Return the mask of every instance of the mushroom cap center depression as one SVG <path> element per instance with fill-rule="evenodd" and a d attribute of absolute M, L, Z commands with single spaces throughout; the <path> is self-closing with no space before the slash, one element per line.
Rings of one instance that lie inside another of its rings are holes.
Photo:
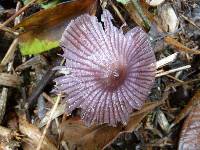
<path fill-rule="evenodd" d="M 115 62 L 113 63 L 108 66 L 107 67 L 107 71 L 106 69 L 103 73 L 103 75 L 98 75 L 97 80 L 97 81 L 101 83 L 104 88 L 111 91 L 116 89 L 122 84 L 123 84 L 124 81 L 126 77 L 127 73 L 126 64 L 121 62 Z"/>

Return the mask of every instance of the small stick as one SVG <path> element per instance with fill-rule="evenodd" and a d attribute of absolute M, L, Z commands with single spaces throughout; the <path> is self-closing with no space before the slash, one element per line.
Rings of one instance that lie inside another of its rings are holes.
<path fill-rule="evenodd" d="M 182 86 L 190 84 L 194 82 L 199 82 L 200 80 L 200 79 L 195 79 L 187 81 L 186 81 L 179 83 L 175 83 L 167 85 L 167 88 L 165 89 L 171 89 L 169 88 L 175 87 Z"/>
<path fill-rule="evenodd" d="M 19 39 L 17 38 L 15 39 L 14 39 L 8 50 L 6 54 L 1 62 L 1 64 L 0 65 L 5 66 L 7 64 L 13 59 L 14 53 L 16 50 L 16 48 L 18 44 Z"/>
<path fill-rule="evenodd" d="M 174 69 L 172 69 L 168 71 L 166 71 L 162 73 L 157 74 L 156 77 L 160 77 L 165 75 L 179 71 L 191 68 L 191 65 L 188 65 Z"/>
<path fill-rule="evenodd" d="M 187 17 L 182 14 L 181 13 L 181 17 L 182 17 L 187 21 L 194 26 L 199 30 L 200 30 L 200 27 L 195 24 L 195 22 L 194 22 Z"/>
<path fill-rule="evenodd" d="M 42 78 L 41 80 L 33 91 L 31 95 L 30 94 L 30 98 L 29 96 L 27 100 L 28 102 L 27 118 L 30 122 L 31 118 L 30 120 L 30 115 L 32 114 L 35 107 L 36 102 L 37 104 L 37 99 L 41 93 L 42 93 L 44 88 L 48 83 L 51 78 L 52 80 L 52 78 L 56 72 L 56 70 L 51 69 L 53 68 L 59 64 L 60 65 L 62 65 L 64 61 L 64 58 L 62 61 L 60 59 L 56 60 L 54 63 L 53 61 L 53 65 L 50 67 Z M 62 62 L 60 64 L 60 61 Z"/>
<path fill-rule="evenodd" d="M 7 87 L 3 87 L 1 94 L 0 101 L 0 123 L 1 125 L 6 109 L 7 97 L 8 89 Z M 9 60 L 7 59 L 6 58 L 8 65 L 7 72 L 11 72 L 13 64 L 13 61 L 9 62 L 10 60 L 11 59 L 13 58 L 15 49 L 16 49 L 16 46 L 18 42 L 16 39 L 16 41 L 14 40 L 10 47 L 8 51 L 11 52 L 11 51 L 13 52 L 12 57 L 10 54 L 12 53 L 7 53 L 5 57 L 3 58 L 7 57 L 11 58 Z M 20 7 L 20 2 L 18 2 L 16 6 L 16 12 Z M 3 62 L 5 63 L 5 58 Z"/>
<path fill-rule="evenodd" d="M 35 107 L 36 102 L 37 104 L 37 99 L 39 96 L 43 91 L 44 87 L 48 84 L 49 80 L 53 77 L 56 71 L 54 69 L 53 71 L 51 67 L 50 67 L 42 78 L 41 80 L 33 91 L 31 95 L 30 94 L 30 98 L 29 96 L 27 100 L 28 102 L 28 110 L 26 111 L 30 112 L 27 114 L 31 115 L 29 114 L 32 113 Z M 30 116 L 28 116 L 27 116 L 29 120 L 30 120 Z"/>
<path fill-rule="evenodd" d="M 19 33 L 8 27 L 4 26 L 3 27 L 1 23 L 0 26 L 2 26 L 1 30 L 6 31 L 4 32 L 8 32 L 16 36 L 20 35 L 19 34 Z"/>
<path fill-rule="evenodd" d="M 181 83 L 185 82 L 181 80 L 174 77 L 170 75 L 165 75 L 168 77 L 172 79 Z"/>
<path fill-rule="evenodd" d="M 169 63 L 174 62 L 176 59 L 178 55 L 178 52 L 175 53 L 170 55 L 156 62 L 156 67 L 157 69 L 162 67 L 168 64 Z"/>
<path fill-rule="evenodd" d="M 109 1 L 112 7 L 115 11 L 120 19 L 123 23 L 124 24 L 126 25 L 126 21 L 125 20 L 121 14 L 118 9 L 114 4 L 112 1 L 113 0 L 111 0 Z"/>
<path fill-rule="evenodd" d="M 140 1 L 138 0 L 133 0 L 131 1 L 133 5 L 137 11 L 139 15 L 143 21 L 144 25 L 147 29 L 150 29 L 151 25 L 151 23 L 144 14 L 142 9 L 140 5 Z"/>
<path fill-rule="evenodd" d="M 44 92 L 43 91 L 42 96 L 52 104 L 54 104 L 54 102 L 50 96 Z"/>
<path fill-rule="evenodd" d="M 41 137 L 40 136 L 40 140 L 38 141 L 40 141 L 38 145 L 36 150 L 40 150 L 44 139 L 48 128 L 49 128 L 53 115 L 61 99 L 61 94 L 58 94 L 58 97 L 55 104 L 54 105 L 51 111 L 49 119 L 46 126 L 45 127 Z"/>
<path fill-rule="evenodd" d="M 23 12 L 30 6 L 35 2 L 38 0 L 33 0 L 31 1 L 26 5 L 18 11 L 12 16 L 8 19 L 2 24 L 0 25 L 0 29 L 1 29 L 11 22 L 13 20 Z"/>

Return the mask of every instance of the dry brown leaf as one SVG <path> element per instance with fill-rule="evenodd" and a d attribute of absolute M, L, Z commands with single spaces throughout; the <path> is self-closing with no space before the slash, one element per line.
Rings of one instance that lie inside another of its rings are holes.
<path fill-rule="evenodd" d="M 107 145 L 118 137 L 121 133 L 126 132 L 132 132 L 146 115 L 152 110 L 156 107 L 164 103 L 163 102 L 162 100 L 161 102 L 149 103 L 145 104 L 143 108 L 139 111 L 133 113 L 126 127 L 124 127 L 120 125 L 117 127 L 111 127 L 106 125 L 94 126 L 93 126 L 89 128 L 85 126 L 84 125 L 79 119 L 75 118 L 69 119 L 61 124 L 62 130 L 64 134 L 63 135 L 63 140 L 67 142 L 69 146 L 70 149 L 77 148 L 82 150 L 86 150 L 101 149 L 106 145 Z"/>
<path fill-rule="evenodd" d="M 74 18 L 84 13 L 93 13 L 96 9 L 96 0 L 77 0 L 73 1 L 61 3 L 52 8 L 42 10 L 30 16 L 25 19 L 19 24 L 14 27 L 16 29 L 22 27 L 25 31 L 19 35 L 19 47 L 22 54 L 25 55 L 36 54 L 44 52 L 52 49 L 58 47 L 61 36 L 69 21 Z"/>
<path fill-rule="evenodd" d="M 185 46 L 184 45 L 173 38 L 169 36 L 166 36 L 164 39 L 164 41 L 168 44 L 172 46 L 176 49 L 182 52 L 184 52 L 192 54 L 200 54 L 200 50 L 194 50 L 189 48 Z"/>
<path fill-rule="evenodd" d="M 23 145 L 22 146 L 24 150 L 31 150 L 36 149 L 37 146 L 39 142 L 40 138 L 42 134 L 38 128 L 32 124 L 28 123 L 25 119 L 24 117 L 19 117 L 19 129 L 22 134 L 25 135 L 22 140 L 25 142 L 21 144 Z M 46 137 L 45 137 L 42 145 L 41 150 L 57 150 L 56 146 Z"/>
<path fill-rule="evenodd" d="M 77 0 L 75 1 L 67 2 L 59 4 L 56 6 L 52 8 L 44 10 L 42 10 L 30 16 L 25 19 L 19 24 L 14 27 L 16 29 L 20 27 L 24 27 L 25 33 L 20 36 L 20 41 L 24 41 L 33 37 L 38 37 L 36 38 L 44 39 L 55 40 L 60 39 L 61 33 L 63 32 L 68 21 L 73 18 L 80 15 L 80 14 L 85 13 L 91 11 L 95 8 L 96 0 Z"/>
<path fill-rule="evenodd" d="M 143 27 L 144 27 L 143 22 L 141 18 L 136 10 L 136 8 L 135 10 L 133 6 L 130 2 L 124 5 L 126 9 L 129 13 L 131 18 L 138 26 Z"/>
<path fill-rule="evenodd" d="M 15 138 L 18 138 L 19 134 L 17 132 L 5 127 L 1 126 L 0 127 L 0 143 L 3 143 L 1 142 L 5 143 L 10 141 Z"/>
<path fill-rule="evenodd" d="M 178 149 L 181 150 L 196 150 L 200 149 L 200 116 L 200 104 L 199 104 L 195 106 L 194 106 L 191 112 L 185 121 L 183 126 L 182 129 L 180 137 Z M 198 93 L 195 97 L 199 99 L 200 99 L 199 95 L 200 97 L 199 91 Z"/>
<path fill-rule="evenodd" d="M 103 126 L 99 126 L 94 130 L 88 134 L 87 134 L 81 138 L 80 139 L 77 143 L 77 145 L 78 149 L 87 150 L 94 150 L 95 148 L 100 149 L 101 149 L 110 141 L 120 132 L 122 131 L 122 126 L 119 126 L 115 128 L 107 126 L 108 125 L 101 125 Z"/>
<path fill-rule="evenodd" d="M 74 0 L 76 1 L 67 2 L 59 4 L 56 6 L 55 7 L 44 10 L 42 10 L 30 16 L 25 19 L 19 24 L 14 27 L 15 29 L 21 27 L 23 27 L 26 31 L 28 30 L 32 30 L 36 29 L 41 31 L 45 29 L 56 25 L 61 22 L 71 19 L 74 17 L 91 10 L 91 7 L 93 7 L 96 1 L 97 0 Z"/>
<path fill-rule="evenodd" d="M 143 20 L 136 9 L 135 8 L 131 1 L 126 4 L 124 4 L 124 6 L 129 13 L 131 18 L 136 24 L 144 29 L 145 29 L 145 26 Z M 152 22 L 154 20 L 154 16 L 148 11 L 149 7 L 149 5 L 143 0 L 141 0 L 140 3 L 141 9 L 143 10 L 140 10 L 144 13 L 144 17 L 146 17 Z"/>
<path fill-rule="evenodd" d="M 194 107 L 200 103 L 200 91 L 199 89 L 191 99 L 187 105 L 186 105 L 184 109 L 182 109 L 180 113 L 179 113 L 177 117 L 176 115 L 175 121 L 174 119 L 173 125 L 178 124 L 183 118 L 187 116 Z"/>

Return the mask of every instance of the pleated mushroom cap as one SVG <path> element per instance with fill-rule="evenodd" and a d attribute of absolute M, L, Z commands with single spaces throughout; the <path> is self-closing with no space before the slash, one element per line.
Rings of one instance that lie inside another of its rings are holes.
<path fill-rule="evenodd" d="M 155 57 L 146 33 L 138 27 L 134 28 L 125 34 L 111 23 L 112 16 L 108 10 L 104 10 L 102 16 L 103 25 L 99 22 L 96 17 L 85 14 L 71 21 L 64 32 L 61 39 L 61 46 L 64 52 L 63 56 L 66 60 L 66 64 L 62 68 L 69 68 L 71 73 L 68 75 L 64 75 L 55 79 L 56 83 L 56 91 L 66 94 L 67 110 L 69 114 L 76 108 L 81 108 L 81 117 L 88 126 L 94 123 L 99 124 L 107 123 L 112 126 L 116 126 L 118 122 L 125 124 L 127 124 L 130 114 L 135 110 L 140 109 L 147 97 L 155 79 Z"/>

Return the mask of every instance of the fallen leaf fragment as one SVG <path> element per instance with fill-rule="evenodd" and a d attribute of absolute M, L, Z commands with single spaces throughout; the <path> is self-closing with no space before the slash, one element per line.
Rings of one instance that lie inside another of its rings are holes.
<path fill-rule="evenodd" d="M 93 7 L 93 6 L 96 1 L 94 0 L 77 0 L 73 1 L 62 3 L 58 5 L 55 7 L 49 9 L 43 10 L 40 11 L 23 20 L 22 22 L 14 27 L 15 29 L 21 27 L 23 27 L 26 31 L 30 30 L 37 29 L 41 31 L 45 29 L 56 25 L 61 22 L 71 19 L 74 17 L 86 12 L 90 11 L 91 7 Z"/>
<path fill-rule="evenodd" d="M 188 117 L 186 119 L 182 128 L 182 129 L 179 141 L 178 150 L 196 150 L 200 149 L 200 104 L 199 104 L 195 106 L 194 106 Z M 197 98 L 200 99 L 200 97 Z M 199 94 L 198 96 L 200 96 Z"/>
<path fill-rule="evenodd" d="M 138 26 L 143 27 L 144 27 L 144 25 L 142 19 L 139 15 L 137 11 L 133 6 L 131 2 L 131 1 L 128 0 L 126 1 L 119 0 L 118 2 L 121 2 L 124 6 L 130 15 L 131 18 Z"/>
<path fill-rule="evenodd" d="M 151 22 L 148 20 L 151 20 L 152 15 L 147 11 L 148 7 L 143 1 L 139 2 L 141 1 L 137 1 L 131 0 L 133 1 L 127 1 L 123 3 L 122 3 L 126 9 L 129 13 L 132 20 L 139 26 L 145 29 L 149 29 L 151 25 Z"/>
<path fill-rule="evenodd" d="M 25 32 L 21 34 L 20 35 L 19 37 L 20 49 L 23 55 L 37 54 L 43 52 L 47 51 L 53 48 L 58 47 L 58 44 L 62 34 L 69 20 L 84 13 L 92 12 L 94 9 L 96 5 L 96 0 L 77 0 L 68 2 L 61 3 L 59 4 L 54 7 L 48 9 L 42 10 L 26 18 L 19 24 L 14 27 L 14 29 L 21 28 L 23 28 Z"/>
<path fill-rule="evenodd" d="M 63 133 L 63 138 L 62 140 L 66 141 L 68 143 L 68 147 L 71 149 L 76 146 L 80 139 L 84 136 L 88 134 L 97 128 L 95 126 L 89 127 L 91 128 L 86 127 L 82 121 L 81 122 L 80 118 L 76 117 L 75 118 L 71 118 L 63 122 L 62 121 L 61 128 L 61 129 Z"/>
<path fill-rule="evenodd" d="M 14 138 L 18 138 L 19 134 L 17 132 L 5 127 L 1 126 L 0 127 L 0 142 L 8 142 Z"/>
<path fill-rule="evenodd" d="M 42 55 L 38 55 L 34 57 L 33 57 L 20 65 L 16 67 L 15 71 L 21 71 L 26 69 L 30 67 L 32 67 L 35 68 L 33 67 L 40 65 L 45 66 L 49 65 L 47 64 L 47 60 Z"/>
<path fill-rule="evenodd" d="M 185 46 L 181 43 L 176 40 L 170 36 L 166 36 L 164 39 L 164 41 L 168 44 L 172 46 L 176 49 L 182 52 L 184 52 L 192 54 L 198 54 L 199 55 L 200 54 L 200 50 L 194 50 L 189 48 Z"/>
<path fill-rule="evenodd" d="M 0 126 L 0 149 L 3 150 L 9 150 L 18 149 L 20 146 L 19 142 L 16 140 L 20 140 L 21 139 L 20 136 L 21 136 L 17 131 L 13 130 L 10 129 L 2 126 Z"/>
<path fill-rule="evenodd" d="M 31 41 L 26 42 L 22 42 L 19 44 L 20 50 L 22 54 L 22 55 L 37 54 L 50 50 L 59 46 L 59 42 L 57 41 L 56 41 L 40 40 L 36 38 Z"/>
<path fill-rule="evenodd" d="M 123 4 L 127 4 L 130 0 L 115 0 L 118 2 Z"/>
<path fill-rule="evenodd" d="M 60 104 L 55 111 L 53 115 L 52 120 L 58 117 L 63 114 L 64 114 L 66 106 L 65 104 Z M 46 115 L 41 121 L 38 126 L 39 126 L 40 129 L 41 127 L 45 126 L 49 119 L 50 111 L 46 113 Z"/>
<path fill-rule="evenodd" d="M 200 104 L 200 90 L 198 90 L 188 103 L 185 107 L 185 108 L 181 110 L 181 111 L 176 117 L 173 123 L 172 122 L 172 126 L 176 125 L 177 124 L 190 113 L 193 109 L 193 108 L 197 108 L 195 107 Z"/>
<path fill-rule="evenodd" d="M 42 134 L 38 128 L 32 124 L 28 123 L 25 119 L 26 118 L 20 117 L 19 118 L 19 129 L 22 134 L 25 135 L 22 140 L 24 141 L 22 145 L 23 149 L 26 150 L 31 150 L 36 149 L 37 145 L 38 145 L 40 138 L 42 135 Z M 56 146 L 46 137 L 45 137 L 42 145 L 41 150 L 57 150 Z"/>
<path fill-rule="evenodd" d="M 179 21 L 177 16 L 174 10 L 171 5 L 167 3 L 167 4 L 162 5 L 161 8 L 160 8 L 158 13 L 160 14 L 160 18 L 162 22 L 162 26 L 166 33 L 167 32 L 172 32 L 172 33 L 176 31 L 178 29 Z"/>
<path fill-rule="evenodd" d="M 165 0 L 146 0 L 146 4 L 147 3 L 151 6 L 157 6 L 163 3 Z"/>
<path fill-rule="evenodd" d="M 115 140 L 118 136 L 124 132 L 132 132 L 138 125 L 145 116 L 152 110 L 156 107 L 162 104 L 163 104 L 164 101 L 159 102 L 146 103 L 141 110 L 136 112 L 132 114 L 127 126 L 124 127 L 120 125 L 117 127 L 112 127 L 105 125 L 93 126 L 89 128 L 85 126 L 84 125 L 81 121 L 80 118 L 72 118 L 65 121 L 61 124 L 61 126 L 63 133 L 63 139 L 61 139 L 67 143 L 68 143 L 69 149 L 75 149 L 75 148 L 83 150 L 89 150 L 100 149 L 104 148 Z"/>

